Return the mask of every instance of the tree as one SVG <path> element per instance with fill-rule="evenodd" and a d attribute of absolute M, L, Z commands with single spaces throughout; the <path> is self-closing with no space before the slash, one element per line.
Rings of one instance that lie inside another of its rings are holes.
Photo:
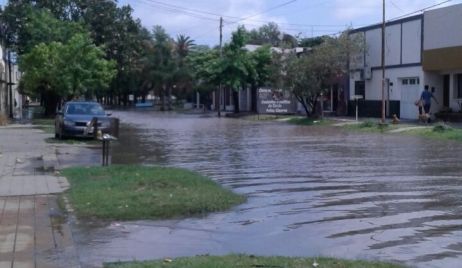
<path fill-rule="evenodd" d="M 218 73 L 222 83 L 228 89 L 232 90 L 234 103 L 234 112 L 239 113 L 239 104 L 238 91 L 246 86 L 250 76 L 256 76 L 254 66 L 248 54 L 248 51 L 243 49 L 244 45 L 246 44 L 247 38 L 245 27 L 240 26 L 232 35 L 232 39 L 230 43 L 225 46 L 224 50 L 223 57 L 219 62 L 219 66 L 216 66 L 219 73 Z"/>
<path fill-rule="evenodd" d="M 191 92 L 192 87 L 193 71 L 194 66 L 189 64 L 190 63 L 187 59 L 188 55 L 195 46 L 194 41 L 188 36 L 182 35 L 178 35 L 175 41 L 174 46 L 174 55 L 176 63 L 174 76 L 173 79 L 173 83 L 176 87 L 175 86 L 176 93 L 175 91 L 176 96 L 184 95 Z"/>
<path fill-rule="evenodd" d="M 211 92 L 217 88 L 220 83 L 220 65 L 221 63 L 219 53 L 217 49 L 202 48 L 200 49 L 195 49 L 187 56 L 186 61 L 189 66 L 195 66 L 191 69 L 192 77 L 193 87 L 196 91 L 205 92 Z"/>
<path fill-rule="evenodd" d="M 305 47 L 310 48 L 318 46 L 322 44 L 328 37 L 324 36 L 319 36 L 317 37 L 303 38 L 298 41 L 298 45 L 301 47 Z"/>
<path fill-rule="evenodd" d="M 248 38 L 247 43 L 254 45 L 269 45 L 275 47 L 288 47 L 292 48 L 297 46 L 298 43 L 295 37 L 289 34 L 282 32 L 277 24 L 273 22 L 267 24 L 260 27 L 261 28 L 251 30 L 248 34 Z"/>
<path fill-rule="evenodd" d="M 316 114 L 317 102 L 320 95 L 328 86 L 334 78 L 344 76 L 348 71 L 348 63 L 349 55 L 357 53 L 363 49 L 362 44 L 361 36 L 351 36 L 346 32 L 338 37 L 333 37 L 325 38 L 323 42 L 318 46 L 314 47 L 312 51 L 300 56 L 293 54 L 285 56 L 281 65 L 282 67 L 279 71 L 283 74 L 282 81 L 285 89 L 291 91 L 304 108 L 308 117 Z"/>
<path fill-rule="evenodd" d="M 259 87 L 267 86 L 270 84 L 271 76 L 272 56 L 270 46 L 263 46 L 257 49 L 249 55 L 251 60 L 252 68 L 255 71 L 250 73 L 248 77 L 248 83 L 250 84 L 251 92 L 252 105 L 251 110 L 256 113 L 257 109 L 257 91 Z"/>
<path fill-rule="evenodd" d="M 30 10 L 27 17 L 28 22 L 22 30 L 21 39 L 25 41 L 18 44 L 18 48 L 21 53 L 27 53 L 36 45 L 41 43 L 62 42 L 60 43 L 66 42 L 78 33 L 85 33 L 84 26 L 78 23 L 69 21 L 61 21 L 55 18 L 52 13 L 46 10 Z"/>
<path fill-rule="evenodd" d="M 46 109 L 45 114 L 50 115 L 55 111 L 58 101 L 63 98 L 70 99 L 80 96 L 90 96 L 108 87 L 109 83 L 113 78 L 115 74 L 115 63 L 104 59 L 105 54 L 103 50 L 93 44 L 88 34 L 76 34 L 65 44 L 58 42 L 52 42 L 48 44 L 42 43 L 36 46 L 28 53 L 21 56 L 19 66 L 23 73 L 21 80 L 21 85 L 25 92 L 41 94 L 45 98 L 46 104 Z"/>

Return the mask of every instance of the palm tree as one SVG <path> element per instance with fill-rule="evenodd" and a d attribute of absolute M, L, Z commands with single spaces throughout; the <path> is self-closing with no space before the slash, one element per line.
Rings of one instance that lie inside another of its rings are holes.
<path fill-rule="evenodd" d="M 192 49 L 195 45 L 193 40 L 188 36 L 187 36 L 181 34 L 176 37 L 175 45 L 176 63 L 177 64 L 174 76 L 175 88 L 179 90 L 183 93 L 185 93 L 186 88 L 190 87 L 192 80 L 192 72 L 190 67 L 187 63 L 186 58 Z"/>
<path fill-rule="evenodd" d="M 184 59 L 188 54 L 192 47 L 193 48 L 195 46 L 194 42 L 195 41 L 189 38 L 191 37 L 181 34 L 177 36 L 176 43 L 176 52 L 180 59 Z"/>

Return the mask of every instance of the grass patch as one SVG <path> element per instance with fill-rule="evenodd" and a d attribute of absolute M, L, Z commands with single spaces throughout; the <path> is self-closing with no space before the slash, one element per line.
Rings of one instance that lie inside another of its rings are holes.
<path fill-rule="evenodd" d="M 399 126 L 395 125 L 385 124 L 381 124 L 380 122 L 376 122 L 369 120 L 356 124 L 349 124 L 344 126 L 346 129 L 351 130 L 366 132 L 373 133 L 382 133 L 391 130 L 395 129 Z"/>
<path fill-rule="evenodd" d="M 72 168 L 63 170 L 62 174 L 68 178 L 71 184 L 71 188 L 67 193 L 70 201 L 79 216 L 87 218 L 96 218 L 109 220 L 165 219 L 201 215 L 212 212 L 226 210 L 245 201 L 245 197 L 235 194 L 229 190 L 223 188 L 212 180 L 193 172 L 182 169 L 172 168 L 137 166 L 115 166 L 106 167 Z"/>
<path fill-rule="evenodd" d="M 450 140 L 455 141 L 462 142 L 462 129 L 454 128 L 451 127 L 445 124 L 438 124 L 433 127 L 434 128 L 413 129 L 405 132 L 407 134 L 419 136 L 426 138 L 438 140 Z"/>
<path fill-rule="evenodd" d="M 290 115 L 280 115 L 262 114 L 252 114 L 254 115 L 249 115 L 241 117 L 241 119 L 245 120 L 254 121 L 271 121 L 275 120 L 289 118 L 294 116 Z"/>
<path fill-rule="evenodd" d="M 147 262 L 115 263 L 107 264 L 104 265 L 105 268 L 162 268 L 166 267 L 177 268 L 183 267 L 194 268 L 213 268 L 218 267 L 222 268 L 249 267 L 274 267 L 297 268 L 301 268 L 312 267 L 315 262 L 322 268 L 354 268 L 358 267 L 365 268 L 392 268 L 405 267 L 400 265 L 380 262 L 372 262 L 356 260 L 342 260 L 330 258 L 300 258 L 278 257 L 258 257 L 242 255 L 230 255 L 228 256 L 217 257 L 209 256 L 201 256 L 186 258 L 180 258 L 170 261 L 163 260 Z"/>
<path fill-rule="evenodd" d="M 41 118 L 39 119 L 33 119 L 32 122 L 33 125 L 47 133 L 53 133 L 54 135 L 54 119 L 52 118 Z"/>
<path fill-rule="evenodd" d="M 45 139 L 45 142 L 52 144 L 60 144 L 79 145 L 97 145 L 101 144 L 101 141 L 95 139 L 89 138 L 71 138 L 57 139 L 53 137 L 50 137 Z"/>
<path fill-rule="evenodd" d="M 320 119 L 315 119 L 303 117 L 304 118 L 299 117 L 295 117 L 288 120 L 287 121 L 289 124 L 300 125 L 310 126 L 315 125 L 327 125 L 333 122 L 330 121 L 332 120 Z"/>

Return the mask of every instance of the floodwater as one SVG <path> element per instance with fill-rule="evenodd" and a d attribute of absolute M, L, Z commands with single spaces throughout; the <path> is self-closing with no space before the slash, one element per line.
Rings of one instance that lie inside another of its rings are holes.
<path fill-rule="evenodd" d="M 410 136 L 351 133 L 332 127 L 310 127 L 294 126 L 278 122 L 255 122 L 233 119 L 147 112 L 117 112 L 116 116 L 126 123 L 121 130 L 120 142 L 113 147 L 113 162 L 163 165 L 188 168 L 209 176 L 221 184 L 249 197 L 247 202 L 226 212 L 212 214 L 205 217 L 166 221 L 146 221 L 113 223 L 107 226 L 78 225 L 77 237 L 82 265 L 86 267 L 95 266 L 108 261 L 153 259 L 204 254 L 217 255 L 235 253 L 294 256 L 330 256 L 343 258 L 393 261 L 419 267 L 459 267 L 462 260 L 462 174 L 459 163 L 462 156 L 462 146 L 456 143 L 432 141 Z"/>

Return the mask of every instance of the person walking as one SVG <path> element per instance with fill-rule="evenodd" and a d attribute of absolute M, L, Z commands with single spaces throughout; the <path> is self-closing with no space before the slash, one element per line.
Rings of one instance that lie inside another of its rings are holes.
<path fill-rule="evenodd" d="M 421 98 L 420 98 L 423 104 L 424 111 L 428 121 L 429 124 L 430 122 L 430 115 L 429 115 L 431 107 L 431 99 L 433 98 L 438 105 L 438 102 L 436 98 L 434 97 L 433 93 L 429 91 L 429 86 L 427 85 L 425 85 L 424 90 L 421 95 Z"/>

